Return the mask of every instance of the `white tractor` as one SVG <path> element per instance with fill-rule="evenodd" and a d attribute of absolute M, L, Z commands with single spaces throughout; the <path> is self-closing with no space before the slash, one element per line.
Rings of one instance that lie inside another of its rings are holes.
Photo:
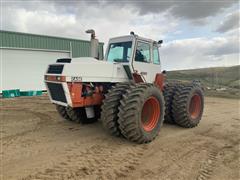
<path fill-rule="evenodd" d="M 55 104 L 60 115 L 65 119 L 72 121 L 86 123 L 92 122 L 100 119 L 105 129 L 111 134 L 117 136 L 122 136 L 131 141 L 139 143 L 146 143 L 152 141 L 158 134 L 162 125 L 164 120 L 170 123 L 174 123 L 187 128 L 195 127 L 200 121 L 202 116 L 204 103 L 203 91 L 199 83 L 165 83 L 165 72 L 161 70 L 159 51 L 162 41 L 155 41 L 140 37 L 132 32 L 128 35 L 110 39 L 106 52 L 104 60 L 98 60 L 98 40 L 96 39 L 94 30 L 88 30 L 87 33 L 91 33 L 91 57 L 86 57 L 63 59 L 58 59 L 56 63 L 48 66 L 45 76 L 45 82 L 51 102 Z"/>

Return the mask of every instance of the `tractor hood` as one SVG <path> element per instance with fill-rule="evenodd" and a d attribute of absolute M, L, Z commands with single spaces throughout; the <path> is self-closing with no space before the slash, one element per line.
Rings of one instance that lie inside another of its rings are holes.
<path fill-rule="evenodd" d="M 66 63 L 58 63 L 49 65 L 49 69 L 53 66 L 63 66 L 63 68 L 61 74 L 63 76 L 67 76 L 65 77 L 69 80 L 73 78 L 72 77 L 80 78 L 83 82 L 123 82 L 128 81 L 128 77 L 126 72 L 123 67 L 123 64 L 114 62 L 114 63 L 109 62 L 100 60 L 96 60 L 95 58 L 89 57 L 81 57 L 79 58 L 72 58 L 70 62 Z M 47 74 L 51 75 L 50 74 L 48 69 Z M 129 64 L 124 64 L 127 65 Z"/>

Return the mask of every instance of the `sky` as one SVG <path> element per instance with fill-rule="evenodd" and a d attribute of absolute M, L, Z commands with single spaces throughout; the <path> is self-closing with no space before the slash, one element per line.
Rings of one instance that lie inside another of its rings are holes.
<path fill-rule="evenodd" d="M 240 5 L 238 0 L 145 0 L 127 0 L 107 0 L 103 1 L 97 0 L 84 0 L 80 1 L 62 0 L 58 1 L 34 0 L 17 1 L 9 0 L 0 0 L 1 13 L 0 24 L 0 30 L 6 30 L 47 35 L 58 36 L 89 40 L 90 36 L 84 32 L 88 29 L 94 29 L 99 40 L 107 45 L 109 38 L 124 35 L 128 35 L 131 30 L 140 36 L 157 40 L 163 39 L 163 44 L 160 50 L 162 69 L 168 70 L 202 68 L 207 67 L 240 65 L 239 54 L 239 11 Z"/>

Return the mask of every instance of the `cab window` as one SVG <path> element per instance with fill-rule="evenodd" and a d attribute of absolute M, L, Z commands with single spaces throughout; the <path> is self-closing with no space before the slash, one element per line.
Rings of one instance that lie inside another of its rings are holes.
<path fill-rule="evenodd" d="M 158 47 L 154 46 L 153 49 L 153 63 L 156 64 L 160 64 L 160 60 L 159 56 Z"/>
<path fill-rule="evenodd" d="M 142 62 L 150 62 L 150 45 L 146 43 L 140 42 L 138 42 L 137 45 L 135 56 L 135 61 Z"/>
<path fill-rule="evenodd" d="M 110 47 L 109 50 L 107 57 L 107 61 L 112 62 L 128 62 L 130 58 L 132 50 L 132 43 L 131 41 L 129 42 L 125 42 L 111 43 L 109 47 Z"/>

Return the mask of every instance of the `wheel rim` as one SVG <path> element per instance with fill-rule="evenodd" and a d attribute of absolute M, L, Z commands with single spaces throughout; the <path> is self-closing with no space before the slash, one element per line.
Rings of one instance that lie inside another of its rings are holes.
<path fill-rule="evenodd" d="M 190 115 L 192 119 L 197 119 L 199 116 L 201 112 L 201 108 L 202 104 L 201 98 L 198 94 L 194 94 L 191 99 L 190 101 L 189 110 Z"/>
<path fill-rule="evenodd" d="M 143 108 L 141 114 L 141 119 L 142 125 L 144 130 L 148 132 L 153 130 L 156 126 L 160 116 L 160 105 L 158 99 L 152 96 L 146 100 L 143 106 Z"/>

